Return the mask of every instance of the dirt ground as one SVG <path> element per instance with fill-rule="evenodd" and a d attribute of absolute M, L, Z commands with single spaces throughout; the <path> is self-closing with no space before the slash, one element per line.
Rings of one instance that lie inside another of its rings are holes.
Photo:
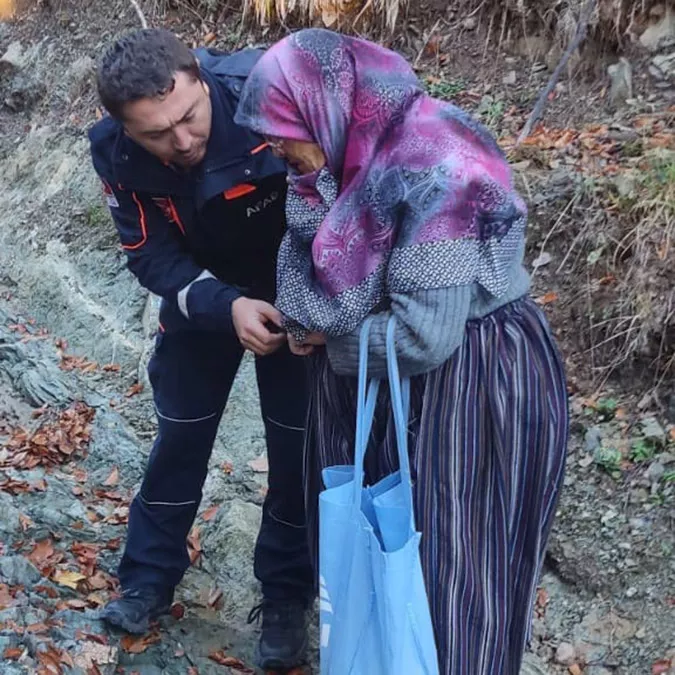
<path fill-rule="evenodd" d="M 205 674 L 250 672 L 256 629 L 245 621 L 259 594 L 250 565 L 265 487 L 264 439 L 251 363 L 244 363 L 219 434 L 199 516 L 189 542 L 194 563 L 179 591 L 174 611 L 148 635 L 135 641 L 109 632 L 96 618 L 96 611 L 116 590 L 114 572 L 123 539 L 129 500 L 138 485 L 154 431 L 153 411 L 144 371 L 156 320 L 155 306 L 127 272 L 88 157 L 86 130 L 100 116 L 92 83 L 93 63 L 110 39 L 139 22 L 128 2 L 54 0 L 27 6 L 11 20 L 0 23 L 0 71 L 0 673 L 75 673 Z M 672 372 L 655 361 L 647 335 L 643 353 L 612 368 L 618 353 L 602 351 L 603 335 L 585 332 L 588 316 L 614 316 L 598 303 L 610 282 L 599 228 L 610 227 L 597 216 L 615 213 L 599 195 L 602 180 L 642 166 L 634 145 L 672 150 L 674 86 L 649 75 L 653 57 L 636 49 L 625 51 L 633 67 L 634 96 L 627 105 L 610 106 L 605 65 L 618 57 L 609 50 L 573 77 L 564 76 L 546 110 L 545 128 L 516 152 L 512 142 L 550 73 L 541 59 L 518 43 L 498 47 L 485 41 L 478 26 L 462 24 L 439 39 L 413 25 L 393 41 L 416 65 L 432 93 L 470 109 L 493 129 L 508 151 L 531 210 L 527 261 L 534 274 L 534 297 L 546 307 L 568 362 L 573 423 L 565 486 L 537 600 L 531 650 L 523 674 L 630 675 L 675 672 L 675 400 Z M 180 9 L 161 16 L 148 10 L 149 20 L 167 25 L 192 42 L 232 48 L 251 40 L 229 17 L 215 27 L 178 3 Z M 650 307 L 667 306 L 668 284 L 655 276 Z"/>

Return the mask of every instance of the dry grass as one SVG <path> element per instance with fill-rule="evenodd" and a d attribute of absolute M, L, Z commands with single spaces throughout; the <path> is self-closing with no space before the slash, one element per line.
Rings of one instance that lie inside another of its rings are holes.
<path fill-rule="evenodd" d="M 423 2 L 404 0 L 237 0 L 233 3 L 226 0 L 145 0 L 155 7 L 176 6 L 186 8 L 203 16 L 227 12 L 241 14 L 244 20 L 260 27 L 281 26 L 291 28 L 312 25 L 322 25 L 330 28 L 374 35 L 392 35 L 397 28 L 402 28 L 404 17 L 428 14 L 428 28 L 437 21 L 441 24 L 450 16 L 459 21 L 472 17 L 488 28 L 489 39 L 501 41 L 516 34 L 544 33 L 564 45 L 574 35 L 583 0 L 450 0 L 445 17 L 439 10 L 437 5 L 428 8 Z M 590 22 L 591 34 L 613 43 L 621 43 L 649 19 L 650 11 L 662 4 L 659 0 L 599 0 Z"/>
<path fill-rule="evenodd" d="M 608 379 L 619 377 L 643 391 L 670 382 L 675 375 L 675 182 L 675 151 L 660 149 L 643 154 L 633 170 L 624 171 L 612 177 L 592 178 L 572 177 L 563 194 L 545 208 L 540 222 L 546 235 L 541 243 L 532 243 L 530 255 L 534 258 L 544 250 L 552 254 L 552 263 L 534 278 L 538 294 L 551 309 L 550 316 L 561 336 L 575 374 L 601 388 Z"/>
<path fill-rule="evenodd" d="M 672 266 L 675 255 L 675 153 L 671 151 L 660 151 L 647 155 L 632 178 L 634 182 L 628 194 L 609 191 L 605 205 L 610 215 L 617 215 L 617 231 L 606 246 L 608 269 L 617 281 L 611 311 L 607 312 L 602 326 L 597 326 L 590 337 L 595 349 L 599 346 L 607 346 L 605 369 L 610 373 L 637 354 L 651 358 L 658 383 L 675 372 L 675 271 Z"/>

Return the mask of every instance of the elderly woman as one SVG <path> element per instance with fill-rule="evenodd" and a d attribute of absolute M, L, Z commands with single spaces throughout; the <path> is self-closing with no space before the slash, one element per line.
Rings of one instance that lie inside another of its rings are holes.
<path fill-rule="evenodd" d="M 441 672 L 445 675 L 517 675 L 528 636 L 533 600 L 563 474 L 568 421 L 564 368 L 543 314 L 528 297 L 529 278 L 522 264 L 527 208 L 514 190 L 508 164 L 489 132 L 456 107 L 428 97 L 408 64 L 399 55 L 368 42 L 317 29 L 300 31 L 272 47 L 255 67 L 242 94 L 236 120 L 262 135 L 289 164 L 288 229 L 278 256 L 278 302 L 294 352 L 310 355 L 313 388 L 306 443 L 306 481 L 308 517 L 316 556 L 316 518 L 323 467 L 352 463 L 359 331 L 364 318 L 374 315 L 370 356 L 370 375 L 386 377 L 385 330 L 392 313 L 397 321 L 396 343 L 402 374 L 413 376 L 410 433 L 417 524 L 422 534 L 421 554 L 436 636 Z M 384 392 L 366 460 L 369 482 L 397 470 L 393 424 Z"/>

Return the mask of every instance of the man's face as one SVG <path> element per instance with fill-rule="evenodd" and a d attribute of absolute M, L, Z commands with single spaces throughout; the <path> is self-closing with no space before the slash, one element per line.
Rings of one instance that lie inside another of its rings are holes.
<path fill-rule="evenodd" d="M 207 142 L 211 131 L 212 112 L 208 86 L 201 81 L 194 79 L 189 73 L 179 72 L 175 74 L 175 85 L 171 91 L 159 97 L 142 99 L 126 104 L 123 111 L 125 132 L 138 144 L 167 164 L 173 164 L 185 168 L 193 167 L 201 162 L 205 155 Z"/>

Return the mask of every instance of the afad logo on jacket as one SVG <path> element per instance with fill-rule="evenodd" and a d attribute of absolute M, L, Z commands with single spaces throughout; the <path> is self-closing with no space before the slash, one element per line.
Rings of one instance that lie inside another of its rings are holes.
<path fill-rule="evenodd" d="M 103 187 L 103 191 L 107 204 L 109 208 L 119 208 L 119 203 L 111 187 L 107 181 L 102 180 Z"/>

